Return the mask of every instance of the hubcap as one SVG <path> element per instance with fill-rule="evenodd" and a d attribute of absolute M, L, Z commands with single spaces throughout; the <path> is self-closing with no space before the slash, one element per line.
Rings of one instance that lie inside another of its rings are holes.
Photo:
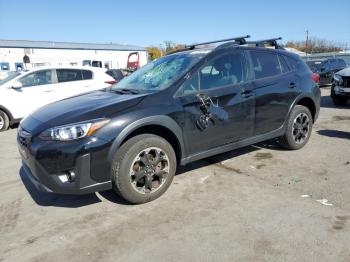
<path fill-rule="evenodd" d="M 0 116 L 0 131 L 4 126 L 4 120 L 2 116 Z"/>
<path fill-rule="evenodd" d="M 301 113 L 297 115 L 297 116 L 294 120 L 293 124 L 292 133 L 294 140 L 296 143 L 301 144 L 306 140 L 309 134 L 310 122 L 308 115 L 304 113 Z"/>
<path fill-rule="evenodd" d="M 153 193 L 161 188 L 165 182 L 168 177 L 170 168 L 169 163 L 169 159 L 166 153 L 162 149 L 154 147 L 152 147 L 141 151 L 135 158 L 132 163 L 130 170 L 130 180 L 131 184 L 136 191 L 143 194 L 149 193 Z"/>

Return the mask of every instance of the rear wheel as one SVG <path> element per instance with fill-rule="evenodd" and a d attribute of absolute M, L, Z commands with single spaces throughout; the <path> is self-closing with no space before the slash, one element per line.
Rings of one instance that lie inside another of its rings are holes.
<path fill-rule="evenodd" d="M 302 148 L 308 141 L 310 137 L 312 129 L 312 116 L 308 108 L 304 106 L 300 105 L 296 105 L 290 115 L 287 124 L 287 129 L 285 135 L 281 138 L 280 143 L 284 148 L 292 150 L 296 150 Z"/>
<path fill-rule="evenodd" d="M 176 168 L 176 158 L 175 153 L 171 145 L 164 138 L 150 134 L 144 134 L 136 136 L 125 142 L 117 152 L 113 161 L 112 174 L 113 186 L 116 193 L 131 203 L 135 204 L 139 204 L 151 201 L 159 197 L 167 190 L 171 183 L 175 174 Z"/>
<path fill-rule="evenodd" d="M 0 132 L 7 130 L 9 127 L 9 119 L 8 115 L 4 112 L 0 110 Z"/>

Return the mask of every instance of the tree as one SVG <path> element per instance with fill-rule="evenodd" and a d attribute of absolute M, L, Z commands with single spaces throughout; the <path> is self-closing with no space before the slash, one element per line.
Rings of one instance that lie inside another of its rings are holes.
<path fill-rule="evenodd" d="M 321 39 L 314 37 L 307 41 L 291 41 L 287 42 L 285 46 L 288 47 L 297 49 L 303 52 L 312 53 L 336 52 L 343 50 L 342 49 L 340 44 L 332 41 L 329 41 L 325 39 Z"/>
<path fill-rule="evenodd" d="M 163 50 L 160 48 L 153 46 L 149 47 L 147 47 L 147 49 L 149 53 L 149 55 L 151 60 L 154 60 L 163 56 L 164 54 Z"/>

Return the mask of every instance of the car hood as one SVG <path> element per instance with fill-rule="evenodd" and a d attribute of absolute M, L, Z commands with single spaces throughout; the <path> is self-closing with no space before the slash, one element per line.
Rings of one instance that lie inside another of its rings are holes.
<path fill-rule="evenodd" d="M 337 72 L 336 74 L 342 76 L 348 76 L 346 77 L 350 76 L 350 67 L 348 67 L 344 69 Z"/>
<path fill-rule="evenodd" d="M 77 96 L 63 100 L 44 106 L 30 114 L 31 117 L 50 127 L 63 125 L 78 122 L 94 119 L 108 117 L 127 108 L 134 106 L 140 102 L 147 94 L 118 94 L 111 91 L 96 91 L 93 92 Z"/>

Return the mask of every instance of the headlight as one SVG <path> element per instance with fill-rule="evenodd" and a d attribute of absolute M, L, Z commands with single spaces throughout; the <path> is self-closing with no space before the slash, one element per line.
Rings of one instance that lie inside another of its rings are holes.
<path fill-rule="evenodd" d="M 74 140 L 91 136 L 94 133 L 99 129 L 109 122 L 109 120 L 107 119 L 97 119 L 99 120 L 95 120 L 77 123 L 68 125 L 51 128 L 41 133 L 40 137 L 43 139 L 47 140 L 68 141 Z"/>
<path fill-rule="evenodd" d="M 343 80 L 342 76 L 335 74 L 334 77 L 334 79 L 337 85 L 341 86 L 343 84 Z"/>

